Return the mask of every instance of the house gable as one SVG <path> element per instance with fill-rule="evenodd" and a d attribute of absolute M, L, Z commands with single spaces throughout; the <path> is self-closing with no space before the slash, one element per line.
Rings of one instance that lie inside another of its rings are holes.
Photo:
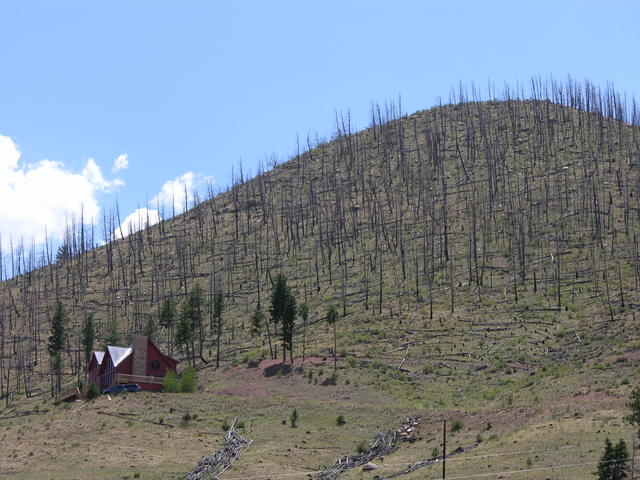
<path fill-rule="evenodd" d="M 153 342 L 148 338 L 147 348 L 146 371 L 146 375 L 151 376 L 164 377 L 169 369 L 175 372 L 177 367 L 177 361 L 163 354 Z"/>

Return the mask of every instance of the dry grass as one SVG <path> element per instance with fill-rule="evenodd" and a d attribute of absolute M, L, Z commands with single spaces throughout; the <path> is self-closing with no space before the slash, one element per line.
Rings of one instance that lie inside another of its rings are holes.
<path fill-rule="evenodd" d="M 28 479 L 134 478 L 179 479 L 203 456 L 217 449 L 223 438 L 222 424 L 237 416 L 244 425 L 243 434 L 255 442 L 222 478 L 276 477 L 299 478 L 334 462 L 339 456 L 355 453 L 357 441 L 371 439 L 375 433 L 398 427 L 408 415 L 421 417 L 419 439 L 413 443 L 403 443 L 398 451 L 379 462 L 381 468 L 373 472 L 351 471 L 345 479 L 366 479 L 400 470 L 403 464 L 429 458 L 434 447 L 441 449 L 441 418 L 462 421 L 461 431 L 448 433 L 448 450 L 482 440 L 478 448 L 450 460 L 448 470 L 450 477 L 597 461 L 605 436 L 630 438 L 631 429 L 621 421 L 629 385 L 608 385 L 610 375 L 594 376 L 564 371 L 566 388 L 557 389 L 554 374 L 536 377 L 534 389 L 523 389 L 507 384 L 494 400 L 479 400 L 474 408 L 456 407 L 454 399 L 448 408 L 425 407 L 427 397 L 445 398 L 458 389 L 437 378 L 409 391 L 405 383 L 380 378 L 376 369 L 339 368 L 337 386 L 309 383 L 309 370 L 326 379 L 333 370 L 321 362 L 302 371 L 266 377 L 263 369 L 243 365 L 219 371 L 207 370 L 200 373 L 201 386 L 197 394 L 142 393 L 51 407 L 48 403 L 31 403 L 31 410 L 38 404 L 40 413 L 2 421 L 0 471 L 3 478 Z M 593 465 L 556 471 L 525 472 L 514 478 L 588 478 Z M 403 478 L 439 478 L 439 465 L 425 468 Z M 289 418 L 294 406 L 300 414 L 297 428 L 290 427 Z M 186 424 L 182 418 L 187 411 L 197 417 Z M 133 414 L 123 419 L 97 413 Z M 175 428 L 147 423 L 139 420 L 161 421 Z M 477 383 L 487 382 L 490 377 L 477 373 Z M 343 414 L 346 425 L 336 425 L 337 414 Z M 513 398 L 508 406 L 504 401 L 510 394 Z"/>

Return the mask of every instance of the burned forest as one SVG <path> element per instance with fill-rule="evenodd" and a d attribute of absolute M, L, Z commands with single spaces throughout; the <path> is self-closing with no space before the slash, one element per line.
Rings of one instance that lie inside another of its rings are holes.
<path fill-rule="evenodd" d="M 456 91 L 446 104 L 408 115 L 397 101 L 371 107 L 370 127 L 356 132 L 348 115 L 337 115 L 333 139 L 307 138 L 299 141 L 300 152 L 282 164 L 272 159 L 266 169 L 246 179 L 241 169 L 228 191 L 199 195 L 184 213 L 167 212 L 156 226 L 143 217 L 134 234 L 122 235 L 117 208 L 105 214 L 101 226 L 87 225 L 83 217 L 72 222 L 63 245 L 56 253 L 47 248 L 28 248 L 28 239 L 15 242 L 0 255 L 5 261 L 0 289 L 0 396 L 4 399 L 48 393 L 53 380 L 46 346 L 52 317 L 59 301 L 68 315 L 66 344 L 62 352 L 64 382 L 80 379 L 86 367 L 81 344 L 81 325 L 88 314 L 94 315 L 99 343 L 115 327 L 124 338 L 147 331 L 176 358 L 192 357 L 195 366 L 216 363 L 231 364 L 249 356 L 276 356 L 275 328 L 266 315 L 270 293 L 277 274 L 284 274 L 298 302 L 308 306 L 308 319 L 295 321 L 293 353 L 301 356 L 304 330 L 304 349 L 329 356 L 334 346 L 325 336 L 324 316 L 329 304 L 338 307 L 337 331 L 351 332 L 336 345 L 351 349 L 360 362 L 381 361 L 415 372 L 437 360 L 461 368 L 493 360 L 528 365 L 549 361 L 582 361 L 602 355 L 606 339 L 630 349 L 638 304 L 640 209 L 640 120 L 636 105 L 613 91 L 571 81 L 563 84 L 533 80 L 528 94 L 508 89 L 486 101 L 473 89 Z M 203 303 L 194 339 L 186 349 L 175 346 L 175 324 L 161 324 L 163 306 L 168 300 L 179 307 L 197 285 Z M 252 317 L 262 311 L 264 320 L 252 328 Z"/>

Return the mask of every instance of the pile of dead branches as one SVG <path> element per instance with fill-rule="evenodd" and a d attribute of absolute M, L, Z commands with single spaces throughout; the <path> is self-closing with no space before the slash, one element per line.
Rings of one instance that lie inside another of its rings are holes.
<path fill-rule="evenodd" d="M 389 475 L 385 477 L 379 477 L 379 480 L 386 480 L 410 473 L 416 470 L 441 461 L 442 461 L 444 456 L 440 455 L 427 460 L 416 462 L 410 465 L 403 470 Z M 459 447 L 452 451 L 447 455 L 447 459 L 453 456 L 470 450 L 478 446 L 478 442 L 465 447 Z"/>
<path fill-rule="evenodd" d="M 369 462 L 378 457 L 384 456 L 394 451 L 398 448 L 397 443 L 397 436 L 395 432 L 390 433 L 379 433 L 374 438 L 371 449 L 367 452 L 360 453 L 352 456 L 346 456 L 339 459 L 332 466 L 327 468 L 313 477 L 314 480 L 335 480 L 343 473 L 348 470 L 356 468 Z"/>
<path fill-rule="evenodd" d="M 209 480 L 227 470 L 239 457 L 241 451 L 251 445 L 254 440 L 246 440 L 235 431 L 235 426 L 236 420 L 234 420 L 226 435 L 224 444 L 217 452 L 203 457 L 195 468 L 182 478 L 185 480 Z"/>

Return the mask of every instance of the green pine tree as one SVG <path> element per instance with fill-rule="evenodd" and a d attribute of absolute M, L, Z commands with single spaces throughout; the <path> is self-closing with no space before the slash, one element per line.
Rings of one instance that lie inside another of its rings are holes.
<path fill-rule="evenodd" d="M 337 348 L 336 327 L 337 320 L 338 314 L 337 310 L 333 305 L 328 310 L 326 316 L 326 320 L 328 324 L 333 326 L 334 348 L 333 347 L 334 367 L 334 372 L 337 371 L 337 351 L 336 353 Z"/>
<path fill-rule="evenodd" d="M 296 314 L 296 300 L 288 288 L 288 296 L 286 305 L 283 313 L 282 324 L 283 357 L 286 361 L 286 352 L 288 349 L 290 356 L 290 362 L 293 363 L 293 337 Z"/>
<path fill-rule="evenodd" d="M 52 383 L 52 394 L 57 402 L 61 387 L 61 379 L 63 363 L 62 353 L 63 353 L 67 336 L 66 328 L 67 318 L 64 308 L 60 302 L 57 302 L 55 311 L 50 321 L 50 328 L 51 334 L 48 339 L 47 348 L 51 361 L 52 377 L 56 379 L 55 386 Z"/>
<path fill-rule="evenodd" d="M 122 341 L 122 335 L 118 328 L 118 324 L 116 319 L 112 319 L 112 320 L 108 322 L 106 331 L 103 339 L 105 347 L 110 345 L 113 346 L 118 346 Z"/>
<path fill-rule="evenodd" d="M 189 292 L 185 301 L 182 305 L 180 316 L 177 327 L 175 342 L 177 346 L 182 347 L 186 352 L 187 358 L 191 360 L 191 364 L 195 367 L 195 344 L 197 329 L 202 326 L 202 295 L 200 287 L 196 284 Z"/>
<path fill-rule="evenodd" d="M 95 333 L 94 313 L 88 313 L 85 317 L 83 323 L 81 333 L 81 341 L 87 370 L 91 359 L 91 355 L 93 351 L 95 340 Z"/>
<path fill-rule="evenodd" d="M 172 349 L 172 340 L 173 330 L 177 315 L 176 306 L 172 298 L 168 297 L 169 298 L 165 298 L 162 304 L 159 317 L 159 323 L 162 328 L 166 329 L 167 333 L 167 340 L 169 347 L 169 352 L 171 355 Z"/>
<path fill-rule="evenodd" d="M 216 368 L 219 368 L 220 358 L 220 347 L 222 331 L 222 315 L 224 308 L 224 297 L 222 292 L 220 291 L 215 293 L 213 304 L 213 312 L 212 316 L 216 326 L 217 337 L 216 362 Z"/>
<path fill-rule="evenodd" d="M 152 316 L 149 316 L 145 324 L 143 331 L 143 335 L 150 339 L 154 340 L 155 339 L 156 331 L 156 325 L 154 320 Z"/>
<path fill-rule="evenodd" d="M 264 316 L 259 303 L 258 303 L 254 312 L 251 318 L 251 328 L 250 333 L 252 337 L 257 336 L 261 334 L 262 324 Z"/>
<path fill-rule="evenodd" d="M 283 362 L 286 361 L 286 353 L 289 349 L 292 358 L 293 333 L 296 311 L 296 302 L 286 282 L 286 277 L 282 274 L 278 274 L 271 295 L 271 304 L 269 310 L 270 316 L 276 332 L 278 331 L 278 327 L 281 326 L 281 337 L 283 349 Z"/>
<path fill-rule="evenodd" d="M 608 437 L 605 440 L 605 449 L 601 458 L 598 464 L 596 474 L 599 480 L 623 480 L 627 478 L 629 456 L 626 444 L 622 438 L 614 447 Z"/>
<path fill-rule="evenodd" d="M 304 363 L 306 356 L 306 332 L 309 312 L 309 308 L 306 303 L 302 303 L 298 309 L 298 313 L 302 319 L 303 323 L 303 355 L 302 362 Z"/>
<path fill-rule="evenodd" d="M 636 387 L 631 393 L 630 401 L 625 405 L 629 408 L 630 412 L 625 418 L 628 423 L 636 427 L 640 436 L 640 387 Z"/>

